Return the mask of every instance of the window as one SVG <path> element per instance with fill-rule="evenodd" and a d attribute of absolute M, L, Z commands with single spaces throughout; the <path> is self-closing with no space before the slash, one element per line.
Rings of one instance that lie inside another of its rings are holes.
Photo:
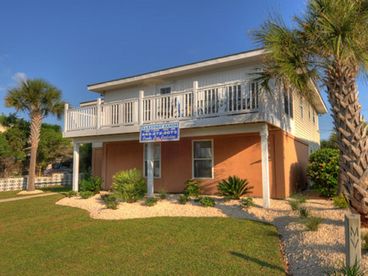
<path fill-rule="evenodd" d="M 314 109 L 312 111 L 313 121 L 314 125 L 316 122 L 316 113 Z"/>
<path fill-rule="evenodd" d="M 210 140 L 204 140 L 202 141 L 193 141 L 193 177 L 196 178 L 212 178 L 213 176 L 213 169 L 212 171 L 213 163 L 213 142 Z"/>
<path fill-rule="evenodd" d="M 171 87 L 162 87 L 164 88 L 160 88 L 160 94 L 162 95 L 166 94 L 170 94 L 171 92 Z"/>
<path fill-rule="evenodd" d="M 308 115 L 310 121 L 311 119 L 311 106 L 309 103 L 308 108 Z"/>
<path fill-rule="evenodd" d="M 284 91 L 284 110 L 286 114 L 290 116 L 290 118 L 293 118 L 293 99 L 292 92 L 290 91 Z"/>
<path fill-rule="evenodd" d="M 300 116 L 302 120 L 304 117 L 304 106 L 303 99 L 304 98 L 300 97 Z"/>
<path fill-rule="evenodd" d="M 155 178 L 160 178 L 161 176 L 161 144 L 159 143 L 154 143 L 154 151 L 153 155 L 154 163 L 154 170 L 153 174 Z M 144 176 L 147 177 L 147 144 L 144 144 Z"/>

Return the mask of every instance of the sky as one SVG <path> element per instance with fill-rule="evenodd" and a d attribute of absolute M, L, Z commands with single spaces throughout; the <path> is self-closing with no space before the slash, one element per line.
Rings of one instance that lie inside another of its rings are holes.
<path fill-rule="evenodd" d="M 62 90 L 64 100 L 76 107 L 80 102 L 97 98 L 98 94 L 87 91 L 87 85 L 89 84 L 220 56 L 239 52 L 259 47 L 253 40 L 250 34 L 255 30 L 270 16 L 281 16 L 287 24 L 294 15 L 301 15 L 306 5 L 306 0 L 162 0 L 141 0 L 131 1 L 105 0 L 61 0 L 57 1 L 41 0 L 20 0 L 14 1 L 2 0 L 0 15 L 0 113 L 8 114 L 15 111 L 4 106 L 4 98 L 9 88 L 14 87 L 20 78 L 44 78 Z M 366 81 L 360 80 L 358 84 L 361 92 L 361 102 L 363 106 L 363 114 L 368 118 L 368 97 Z M 331 119 L 328 114 L 320 117 L 320 126 L 322 139 L 328 137 L 332 127 Z M 50 123 L 63 124 L 55 118 L 50 117 L 45 120 Z M 322 91 L 324 99 L 327 103 L 326 93 Z"/>

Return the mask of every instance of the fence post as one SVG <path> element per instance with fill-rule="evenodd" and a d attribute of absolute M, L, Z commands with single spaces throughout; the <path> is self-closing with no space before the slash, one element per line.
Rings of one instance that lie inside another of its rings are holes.
<path fill-rule="evenodd" d="M 144 120 L 143 116 L 144 112 L 143 100 L 144 96 L 144 90 L 140 90 L 139 93 L 138 111 L 138 124 L 141 125 L 142 125 Z"/>
<path fill-rule="evenodd" d="M 101 98 L 98 98 L 97 101 L 96 119 L 96 128 L 99 129 L 100 129 L 101 123 Z"/>
<path fill-rule="evenodd" d="M 193 115 L 191 116 L 197 117 L 198 113 L 198 107 L 197 105 L 198 101 L 197 97 L 198 91 L 198 81 L 193 81 Z"/>
<path fill-rule="evenodd" d="M 345 236 L 346 258 L 346 267 L 353 267 L 355 264 L 360 266 L 361 258 L 361 238 L 360 219 L 360 215 L 356 214 L 345 214 Z"/>

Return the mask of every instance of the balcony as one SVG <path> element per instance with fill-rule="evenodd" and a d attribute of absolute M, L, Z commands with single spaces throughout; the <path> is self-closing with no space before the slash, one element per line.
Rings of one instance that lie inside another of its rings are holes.
<path fill-rule="evenodd" d="M 139 126 L 145 124 L 178 121 L 185 127 L 194 126 L 196 123 L 212 121 L 214 125 L 219 124 L 237 115 L 248 114 L 258 114 L 260 106 L 258 83 L 243 81 L 241 82 L 235 82 L 219 85 L 202 87 L 198 88 L 197 82 L 194 82 L 193 88 L 189 90 L 179 91 L 174 91 L 170 94 L 149 96 L 145 96 L 143 91 L 139 91 L 139 97 L 120 101 L 101 103 L 100 98 L 95 104 L 76 108 L 69 108 L 66 105 L 65 114 L 64 137 L 70 137 L 124 133 L 139 131 Z"/>

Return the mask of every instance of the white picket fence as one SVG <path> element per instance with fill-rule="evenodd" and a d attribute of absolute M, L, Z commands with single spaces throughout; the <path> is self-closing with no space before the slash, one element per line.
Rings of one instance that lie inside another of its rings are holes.
<path fill-rule="evenodd" d="M 67 174 L 59 173 L 57 174 L 53 174 L 52 176 L 40 177 L 36 177 L 35 184 L 36 188 L 42 188 L 46 187 L 62 185 L 63 186 L 71 186 L 72 184 L 72 174 Z M 0 178 L 0 192 L 4 191 L 19 190 L 26 189 L 28 177 L 26 176 L 24 177 L 4 178 Z"/>

